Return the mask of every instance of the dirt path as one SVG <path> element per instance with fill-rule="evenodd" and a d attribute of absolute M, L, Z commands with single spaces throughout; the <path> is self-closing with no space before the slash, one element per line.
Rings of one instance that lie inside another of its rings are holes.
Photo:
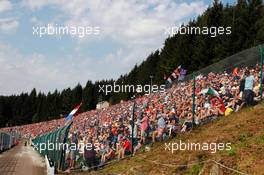
<path fill-rule="evenodd" d="M 34 151 L 32 147 L 28 146 L 25 146 L 21 143 L 10 150 L 9 150 L 1 154 L 0 155 L 0 175 L 45 175 L 46 173 L 45 162 L 43 158 L 35 151 Z"/>

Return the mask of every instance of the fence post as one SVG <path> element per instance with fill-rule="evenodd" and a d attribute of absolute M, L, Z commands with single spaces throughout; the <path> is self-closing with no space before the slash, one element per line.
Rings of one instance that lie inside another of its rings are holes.
<path fill-rule="evenodd" d="M 73 121 L 71 121 L 71 123 L 67 125 L 65 125 L 67 126 L 63 128 L 63 136 L 64 136 L 63 140 L 63 144 L 65 144 L 67 141 L 68 136 L 69 132 L 70 129 L 73 123 Z M 60 161 L 62 165 L 61 169 L 64 171 L 66 169 L 65 165 L 65 161 L 66 149 L 65 151 L 63 147 L 62 152 L 62 156 L 60 158 L 61 160 Z"/>
<path fill-rule="evenodd" d="M 195 123 L 195 97 L 196 83 L 195 78 L 196 80 L 195 75 L 194 73 L 193 75 L 193 91 L 192 98 L 193 102 L 192 107 L 192 125 L 196 124 Z"/>
<path fill-rule="evenodd" d="M 135 106 L 135 98 L 133 102 L 132 115 L 132 116 L 131 131 L 132 129 L 131 133 L 132 131 L 131 136 L 131 144 L 132 152 L 131 156 L 133 156 L 134 150 L 134 120 Z"/>
<path fill-rule="evenodd" d="M 261 45 L 259 46 L 260 52 L 260 92 L 261 100 L 262 100 L 263 90 L 263 86 L 262 83 L 263 85 L 262 79 L 263 81 L 263 49 Z"/>

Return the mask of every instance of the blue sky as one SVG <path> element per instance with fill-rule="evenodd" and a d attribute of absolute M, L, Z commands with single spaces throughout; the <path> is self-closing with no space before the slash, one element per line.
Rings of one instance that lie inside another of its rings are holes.
<path fill-rule="evenodd" d="M 99 0 L 9 0 L 0 0 L 0 95 L 18 94 L 22 92 L 29 92 L 33 88 L 37 88 L 38 91 L 46 92 L 69 87 L 73 87 L 78 83 L 84 85 L 89 80 L 96 80 L 113 78 L 116 79 L 122 74 L 129 72 L 132 67 L 136 64 L 140 64 L 151 52 L 162 47 L 166 36 L 164 31 L 166 27 L 177 26 L 182 23 L 194 18 L 205 10 L 213 2 L 208 0 Z M 56 35 L 39 37 L 33 34 L 33 27 L 47 26 L 49 24 L 63 26 L 80 26 L 99 27 L 101 32 L 97 35 L 87 35 L 82 38 L 70 35 Z M 224 0 L 223 3 L 227 2 L 233 4 L 235 0 Z"/>

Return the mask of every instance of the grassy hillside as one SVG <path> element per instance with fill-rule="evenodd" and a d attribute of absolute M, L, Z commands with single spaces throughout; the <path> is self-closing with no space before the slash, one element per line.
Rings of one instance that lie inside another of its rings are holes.
<path fill-rule="evenodd" d="M 214 160 L 224 165 L 224 166 L 232 168 L 247 174 L 252 174 L 259 175 L 264 174 L 264 103 L 251 108 L 244 109 L 238 113 L 225 117 L 223 117 L 217 121 L 211 122 L 188 133 L 177 136 L 177 139 L 168 140 L 161 143 L 157 143 L 152 147 L 150 152 L 140 153 L 135 156 L 107 166 L 99 171 L 89 173 L 92 174 L 129 174 L 133 175 L 158 174 L 171 174 L 188 175 L 195 174 L 203 175 L 210 174 L 214 175 L 227 174 L 229 175 L 237 173 L 220 166 L 209 160 Z M 232 149 L 228 151 L 218 151 L 214 154 L 209 151 L 176 151 L 172 154 L 169 150 L 165 150 L 165 142 L 167 143 L 180 142 L 178 141 L 187 142 L 200 143 L 207 142 L 226 143 L 230 142 Z"/>

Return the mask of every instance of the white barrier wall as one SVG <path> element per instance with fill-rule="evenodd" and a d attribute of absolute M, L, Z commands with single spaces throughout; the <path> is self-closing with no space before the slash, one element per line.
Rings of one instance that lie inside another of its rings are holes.
<path fill-rule="evenodd" d="M 46 167 L 47 175 L 54 175 L 54 167 L 55 166 L 51 167 L 48 159 L 46 155 L 45 154 L 45 159 Z"/>

